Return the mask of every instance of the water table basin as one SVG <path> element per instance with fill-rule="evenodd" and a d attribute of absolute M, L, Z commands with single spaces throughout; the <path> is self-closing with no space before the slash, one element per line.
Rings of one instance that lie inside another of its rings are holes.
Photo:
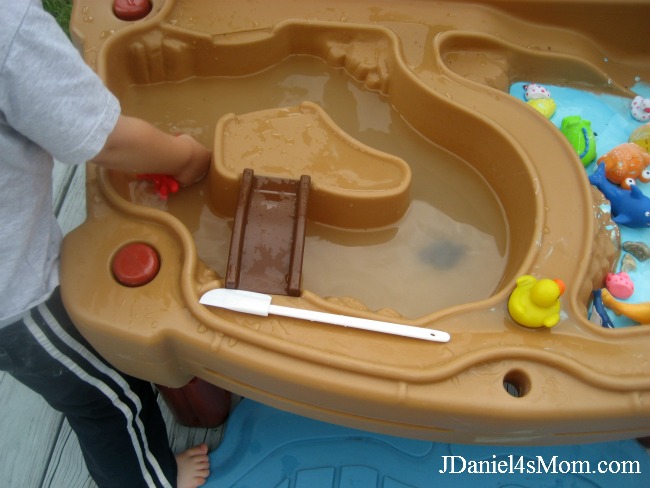
<path fill-rule="evenodd" d="M 120 369 L 164 386 L 179 387 L 196 377 L 236 393 L 291 412 L 352 427 L 407 437 L 460 443 L 559 444 L 649 436 L 650 430 L 650 327 L 604 329 L 587 320 L 591 297 L 620 256 L 618 233 L 570 143 L 543 116 L 507 93 L 511 84 L 526 80 L 583 88 L 633 99 L 632 84 L 650 75 L 650 53 L 636 42 L 642 35 L 650 4 L 534 2 L 347 2 L 343 1 L 219 2 L 155 0 L 143 20 L 116 19 L 110 2 L 74 3 L 72 34 L 84 57 L 119 98 L 125 113 L 145 118 L 167 131 L 187 131 L 215 150 L 208 178 L 163 200 L 132 175 L 87 168 L 87 221 L 65 238 L 62 260 L 62 290 L 73 321 L 99 352 Z M 439 329 L 452 335 L 448 343 L 438 344 L 286 318 L 253 316 L 199 305 L 199 297 L 206 291 L 224 286 L 240 173 L 247 166 L 268 177 L 312 177 L 299 296 L 274 295 L 277 304 Z M 518 276 L 562 278 L 566 285 L 559 325 L 537 329 L 519 326 L 509 315 L 507 303 Z M 122 286 L 110 270 L 115 256 L 124 245 L 136 242 L 151 246 L 161 264 L 156 276 L 141 287 Z M 606 37 L 597 18 L 609 25 Z"/>

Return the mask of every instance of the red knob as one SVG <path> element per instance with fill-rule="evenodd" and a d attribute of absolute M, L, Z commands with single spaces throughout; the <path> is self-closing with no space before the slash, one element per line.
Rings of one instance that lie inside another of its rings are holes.
<path fill-rule="evenodd" d="M 155 278 L 160 268 L 160 260 L 158 254 L 154 248 L 147 244 L 143 243 L 131 243 L 122 247 L 115 255 L 112 262 L 112 271 L 117 281 L 124 286 L 135 287 L 145 285 Z"/>
<path fill-rule="evenodd" d="M 121 20 L 128 21 L 132 21 L 139 20 L 147 16 L 152 9 L 152 5 L 151 0 L 114 0 L 113 5 L 113 11 L 116 17 L 117 17 Z"/>

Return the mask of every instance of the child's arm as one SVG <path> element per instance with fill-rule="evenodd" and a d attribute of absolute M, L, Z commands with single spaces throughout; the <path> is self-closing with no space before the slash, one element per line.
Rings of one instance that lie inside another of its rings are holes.
<path fill-rule="evenodd" d="M 173 136 L 162 131 L 147 122 L 137 118 L 125 116 L 120 116 L 114 130 L 109 136 L 103 148 L 91 161 L 96 164 L 108 168 L 137 173 L 155 173 L 173 176 L 181 185 L 189 185 L 199 180 L 207 173 L 211 157 L 211 152 L 195 139 L 188 135 Z"/>

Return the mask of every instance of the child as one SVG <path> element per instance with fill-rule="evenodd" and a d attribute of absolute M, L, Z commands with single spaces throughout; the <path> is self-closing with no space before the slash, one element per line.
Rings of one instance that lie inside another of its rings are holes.
<path fill-rule="evenodd" d="M 40 0 L 16 0 L 4 3 L 0 23 L 0 222 L 4 237 L 0 242 L 0 368 L 40 394 L 51 406 L 64 414 L 77 435 L 89 471 L 99 487 L 168 487 L 191 488 L 203 485 L 209 473 L 207 446 L 200 444 L 175 458 L 169 446 L 165 426 L 150 384 L 117 372 L 93 350 L 73 326 L 62 304 L 58 287 L 58 261 L 62 235 L 52 211 L 52 178 L 53 156 L 64 163 L 81 164 L 89 160 L 103 167 L 142 173 L 159 173 L 172 175 L 183 185 L 193 184 L 207 172 L 211 155 L 209 151 L 189 135 L 171 136 L 138 119 L 121 115 L 119 103 L 87 66 L 51 16 L 43 11 Z"/>

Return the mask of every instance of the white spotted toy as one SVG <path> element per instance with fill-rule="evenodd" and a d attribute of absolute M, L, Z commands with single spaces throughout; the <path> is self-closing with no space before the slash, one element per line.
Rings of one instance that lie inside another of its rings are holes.
<path fill-rule="evenodd" d="M 631 113 L 634 118 L 639 121 L 650 121 L 650 98 L 644 98 L 640 96 L 636 96 L 633 100 L 630 107 Z"/>
<path fill-rule="evenodd" d="M 525 94 L 525 98 L 527 101 L 541 99 L 547 99 L 551 98 L 551 94 L 550 94 L 549 90 L 542 86 L 537 84 L 528 84 L 524 86 Z"/>

